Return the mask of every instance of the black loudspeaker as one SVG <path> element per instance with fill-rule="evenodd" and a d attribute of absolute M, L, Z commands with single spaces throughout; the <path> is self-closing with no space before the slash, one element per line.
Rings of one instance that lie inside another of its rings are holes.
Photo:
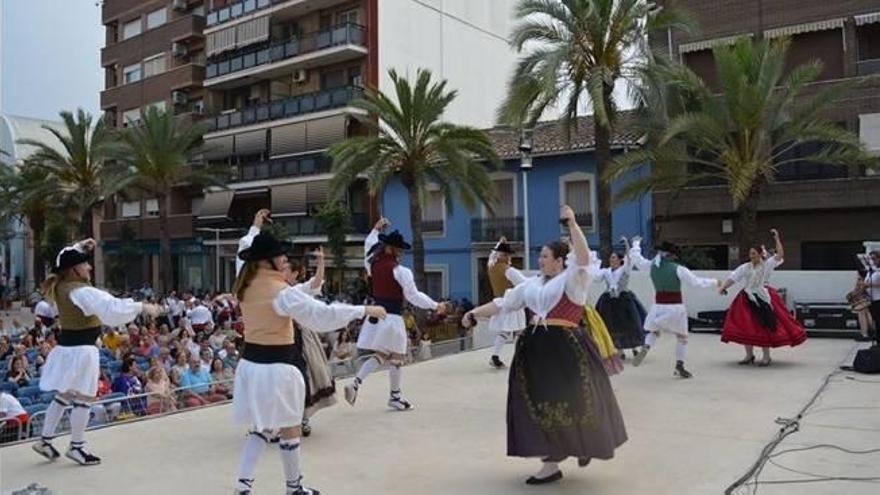
<path fill-rule="evenodd" d="M 853 365 L 853 370 L 860 373 L 873 374 L 880 373 L 880 346 L 874 346 L 870 348 L 859 350 L 856 355 Z"/>

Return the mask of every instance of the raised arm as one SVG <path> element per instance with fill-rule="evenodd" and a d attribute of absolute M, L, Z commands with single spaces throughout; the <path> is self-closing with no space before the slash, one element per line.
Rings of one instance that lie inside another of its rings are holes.
<path fill-rule="evenodd" d="M 771 229 L 771 233 L 773 236 L 775 244 L 775 252 L 774 257 L 778 263 L 777 266 L 783 262 L 785 253 L 784 249 L 779 232 L 775 229 Z"/>
<path fill-rule="evenodd" d="M 632 242 L 632 246 L 627 253 L 627 257 L 633 266 L 641 270 L 648 270 L 651 266 L 651 261 L 643 257 L 641 249 L 641 237 L 635 237 Z"/>
<path fill-rule="evenodd" d="M 567 205 L 563 205 L 560 210 L 560 218 L 566 220 L 570 231 L 570 236 L 575 263 L 579 266 L 586 267 L 590 266 L 591 256 L 589 245 L 586 238 L 576 220 L 576 216 L 572 208 Z"/>
<path fill-rule="evenodd" d="M 317 267 L 315 275 L 309 280 L 309 286 L 314 291 L 319 292 L 324 283 L 325 275 L 325 260 L 323 248 L 324 247 L 320 246 L 312 253 L 317 260 Z"/>
<path fill-rule="evenodd" d="M 514 286 L 518 285 L 522 283 L 528 279 L 520 270 L 516 268 L 511 266 L 505 272 L 506 277 Z"/>
<path fill-rule="evenodd" d="M 255 215 L 252 226 L 249 229 L 245 236 L 239 239 L 237 253 L 239 253 L 251 246 L 255 237 L 259 234 L 264 224 L 270 216 L 270 210 L 266 209 L 260 209 Z M 244 265 L 244 261 L 236 257 L 236 275 L 240 272 Z"/>

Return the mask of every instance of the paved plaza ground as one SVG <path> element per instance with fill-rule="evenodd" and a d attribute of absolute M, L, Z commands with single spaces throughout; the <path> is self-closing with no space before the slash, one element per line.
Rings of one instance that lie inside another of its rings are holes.
<path fill-rule="evenodd" d="M 465 353 L 407 367 L 404 372 L 404 392 L 417 408 L 407 413 L 390 412 L 384 407 L 388 387 L 386 373 L 370 376 L 354 409 L 343 403 L 321 413 L 313 420 L 315 434 L 304 442 L 304 479 L 326 494 L 603 494 L 720 494 L 752 465 L 779 428 L 775 420 L 795 415 L 814 394 L 828 374 L 850 360 L 856 345 L 848 340 L 812 339 L 799 348 L 778 350 L 770 369 L 736 366 L 742 349 L 719 343 L 717 335 L 692 335 L 689 364 L 696 376 L 687 382 L 672 377 L 674 338 L 664 337 L 639 369 L 630 367 L 612 379 L 631 437 L 612 461 L 596 462 L 581 470 L 570 460 L 563 464 L 565 478 L 554 486 L 528 487 L 522 481 L 538 467 L 536 461 L 505 458 L 505 423 L 506 373 L 488 368 L 488 350 Z M 231 424 L 231 406 L 225 405 L 93 431 L 87 436 L 94 451 L 105 459 L 101 466 L 81 468 L 63 459 L 51 465 L 38 458 L 27 444 L 0 449 L 2 494 L 37 482 L 59 494 L 231 494 L 244 430 Z M 786 439 L 776 451 L 819 444 L 834 444 L 854 450 L 880 447 L 880 377 L 838 373 L 801 422 L 801 430 Z M 852 455 L 824 448 L 782 455 L 773 460 L 786 468 L 832 476 L 880 477 L 880 454 Z M 877 483 L 836 481 L 759 486 L 760 494 L 877 494 L 880 487 Z M 257 472 L 256 494 L 281 494 L 281 464 L 275 448 L 266 451 Z M 807 478 L 769 464 L 759 478 L 765 481 Z M 507 345 L 504 357 L 508 362 L 513 349 Z"/>

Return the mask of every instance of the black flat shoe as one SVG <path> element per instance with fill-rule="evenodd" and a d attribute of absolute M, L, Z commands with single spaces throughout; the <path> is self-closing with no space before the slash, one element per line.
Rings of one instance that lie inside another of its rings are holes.
<path fill-rule="evenodd" d="M 555 482 L 563 478 L 563 475 L 561 471 L 557 471 L 557 472 L 553 474 L 543 478 L 530 477 L 526 480 L 526 484 L 531 485 L 540 485 Z"/>
<path fill-rule="evenodd" d="M 737 362 L 738 365 L 750 365 L 755 363 L 755 357 L 754 355 L 746 357 L 742 360 Z"/>
<path fill-rule="evenodd" d="M 577 462 L 579 467 L 584 468 L 582 467 L 587 467 L 590 463 L 591 462 L 591 458 L 579 458 Z"/>

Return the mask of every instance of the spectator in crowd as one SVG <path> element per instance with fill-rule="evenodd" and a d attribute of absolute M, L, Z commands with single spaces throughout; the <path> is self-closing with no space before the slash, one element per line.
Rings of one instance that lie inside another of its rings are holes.
<path fill-rule="evenodd" d="M 106 403 L 95 403 L 91 404 L 90 409 L 91 414 L 96 424 L 105 424 L 113 421 L 118 417 L 122 407 L 121 401 Z M 102 369 L 98 381 L 98 388 L 96 396 L 99 401 L 103 398 L 112 393 L 112 382 L 106 369 Z"/>
<path fill-rule="evenodd" d="M 189 365 L 182 374 L 181 378 L 182 394 L 187 407 L 194 407 L 214 402 L 219 402 L 227 399 L 224 395 L 217 393 L 208 369 L 203 368 L 201 360 L 196 354 L 190 358 Z"/>
<path fill-rule="evenodd" d="M 151 367 L 147 374 L 147 379 L 146 392 L 151 395 L 147 395 L 147 414 L 157 414 L 176 410 L 176 398 L 172 390 L 171 382 L 166 372 L 164 367 L 161 366 Z"/>
<path fill-rule="evenodd" d="M 167 324 L 163 323 L 159 327 L 158 335 L 156 336 L 156 340 L 159 345 L 163 347 L 167 346 L 171 343 L 172 339 L 170 328 Z"/>
<path fill-rule="evenodd" d="M 101 339 L 103 346 L 116 355 L 117 352 L 122 342 L 122 337 L 116 327 L 105 327 L 105 331 Z"/>
<path fill-rule="evenodd" d="M 175 291 L 171 291 L 169 295 L 165 300 L 165 304 L 167 312 L 167 315 L 170 321 L 170 327 L 176 327 L 185 310 L 185 305 L 180 299 Z"/>
<path fill-rule="evenodd" d="M 213 314 L 209 308 L 202 304 L 202 302 L 193 297 L 187 301 L 187 306 L 186 317 L 190 322 L 192 328 L 196 335 L 210 331 L 213 326 Z"/>
<path fill-rule="evenodd" d="M 16 355 L 12 359 L 9 371 L 7 372 L 5 380 L 6 382 L 13 383 L 20 387 L 28 386 L 31 378 L 28 372 L 24 356 Z"/>
<path fill-rule="evenodd" d="M 223 330 L 224 329 L 218 329 L 209 336 L 208 340 L 208 344 L 215 353 L 220 351 L 224 347 L 224 343 L 227 339 L 227 336 Z"/>
<path fill-rule="evenodd" d="M 128 338 L 128 342 L 132 348 L 137 348 L 140 344 L 141 334 L 140 330 L 138 326 L 132 323 L 128 326 L 128 330 L 127 334 Z"/>
<path fill-rule="evenodd" d="M 352 338 L 351 332 L 347 329 L 346 329 L 339 333 L 333 353 L 333 357 L 342 361 L 350 359 L 355 356 L 356 348 L 355 342 Z"/>
<path fill-rule="evenodd" d="M 226 367 L 234 370 L 237 365 L 240 358 L 240 355 L 234 343 L 228 340 L 225 340 L 223 349 L 218 352 L 218 357 L 223 360 L 224 364 Z"/>
<path fill-rule="evenodd" d="M 230 368 L 226 367 L 222 359 L 215 357 L 211 363 L 211 379 L 215 382 L 216 392 L 226 395 L 230 399 L 233 385 L 234 371 Z"/>
<path fill-rule="evenodd" d="M 39 347 L 39 351 L 35 359 L 35 368 L 38 374 L 39 374 L 42 367 L 45 363 L 48 356 L 54 346 L 54 337 L 52 338 L 48 338 L 41 343 Z"/>
<path fill-rule="evenodd" d="M 29 416 L 17 398 L 5 392 L 0 392 L 0 420 L 4 420 L 3 427 L 0 431 L 0 443 L 5 443 L 18 440 L 19 435 L 24 431 L 29 421 Z"/>
<path fill-rule="evenodd" d="M 176 372 L 180 377 L 189 365 L 189 361 L 190 353 L 184 348 L 178 348 L 177 352 L 174 359 L 174 363 L 172 366 L 172 372 Z"/>
<path fill-rule="evenodd" d="M 0 339 L 0 361 L 5 361 L 8 356 L 12 355 L 13 351 L 9 338 L 4 334 Z"/>
<path fill-rule="evenodd" d="M 141 340 L 141 345 L 138 347 L 137 352 L 141 356 L 149 358 L 156 357 L 159 355 L 160 349 L 159 345 L 155 342 L 153 337 L 149 335 L 145 335 Z"/>
<path fill-rule="evenodd" d="M 428 331 L 422 333 L 418 348 L 419 350 L 419 360 L 428 360 L 432 358 L 431 350 L 431 346 L 432 344 L 430 334 Z"/>
<path fill-rule="evenodd" d="M 214 357 L 214 353 L 212 349 L 207 345 L 207 341 L 203 341 L 200 345 L 199 355 L 202 365 L 202 367 L 210 372 L 211 368 L 211 364 Z"/>
<path fill-rule="evenodd" d="M 113 382 L 112 387 L 113 392 L 123 394 L 127 396 L 139 395 L 143 393 L 142 383 L 135 374 L 137 367 L 134 359 L 124 359 L 120 373 Z M 127 401 L 130 411 L 135 414 L 142 414 L 144 409 L 144 404 L 141 397 Z"/>
<path fill-rule="evenodd" d="M 48 328 L 53 327 L 58 317 L 58 310 L 56 304 L 45 299 L 41 299 L 34 307 L 34 314 L 37 320 L 39 320 L 41 324 Z"/>

